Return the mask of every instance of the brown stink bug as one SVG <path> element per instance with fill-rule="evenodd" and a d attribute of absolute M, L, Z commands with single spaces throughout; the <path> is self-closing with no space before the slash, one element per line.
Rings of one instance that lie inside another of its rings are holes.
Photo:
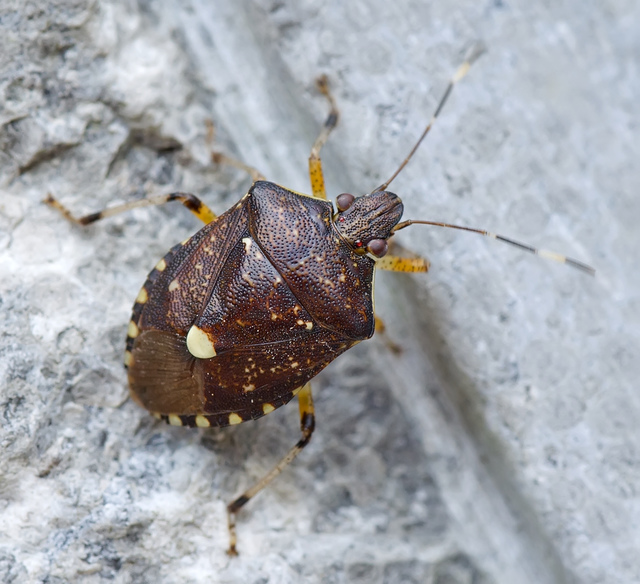
<path fill-rule="evenodd" d="M 252 175 L 253 185 L 235 206 L 218 217 L 193 195 L 181 193 L 146 199 L 76 218 L 51 196 L 46 200 L 72 221 L 84 225 L 134 207 L 179 201 L 207 224 L 191 238 L 173 247 L 154 267 L 136 299 L 128 330 L 125 358 L 132 399 L 169 424 L 197 427 L 226 426 L 257 419 L 298 397 L 302 437 L 268 474 L 228 505 L 230 540 L 229 554 L 236 555 L 235 515 L 239 509 L 268 484 L 295 458 L 311 439 L 315 420 L 310 380 L 339 355 L 374 333 L 376 321 L 373 311 L 373 280 L 375 268 L 407 272 L 426 272 L 429 264 L 422 258 L 403 258 L 388 254 L 388 241 L 396 231 L 415 223 L 446 226 L 490 236 L 592 273 L 590 266 L 481 230 L 425 221 L 401 221 L 403 206 L 399 197 L 386 189 L 412 156 L 438 116 L 455 83 L 463 78 L 480 51 L 474 48 L 452 78 L 432 118 L 406 159 L 387 182 L 361 198 L 344 193 L 336 198 L 336 209 L 327 201 L 319 152 L 338 120 L 338 112 L 324 77 L 317 83 L 332 109 L 311 151 L 309 162 L 312 196 L 303 195 L 264 180 L 256 170 L 219 154 L 215 159 L 242 167 Z"/>

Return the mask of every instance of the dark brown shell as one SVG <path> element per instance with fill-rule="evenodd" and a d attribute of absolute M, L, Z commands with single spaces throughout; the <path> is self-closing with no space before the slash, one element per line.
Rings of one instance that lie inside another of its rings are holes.
<path fill-rule="evenodd" d="M 338 234 L 332 225 L 332 206 L 329 202 L 294 193 L 270 182 L 258 181 L 240 202 L 185 242 L 173 248 L 151 272 L 134 308 L 127 345 L 129 378 L 132 397 L 145 408 L 181 424 L 222 426 L 260 417 L 289 401 L 297 390 L 345 350 L 374 333 L 372 288 L 374 261 L 365 255 L 357 255 Z M 216 356 L 205 360 L 193 357 L 187 349 L 186 336 L 192 325 L 200 327 L 214 343 Z"/>

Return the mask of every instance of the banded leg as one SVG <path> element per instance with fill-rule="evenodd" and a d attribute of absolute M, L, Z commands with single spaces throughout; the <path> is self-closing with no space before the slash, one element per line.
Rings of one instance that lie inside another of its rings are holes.
<path fill-rule="evenodd" d="M 297 394 L 298 398 L 300 416 L 301 438 L 275 466 L 271 471 L 245 492 L 227 505 L 230 544 L 227 553 L 232 556 L 237 556 L 236 514 L 243 506 L 280 474 L 285 467 L 289 465 L 309 442 L 315 427 L 315 416 L 310 383 L 306 383 Z"/>
<path fill-rule="evenodd" d="M 105 218 L 109 217 L 137 208 L 155 205 L 161 205 L 173 201 L 178 201 L 181 203 L 199 219 L 205 223 L 209 223 L 217 218 L 216 214 L 207 207 L 199 198 L 192 194 L 179 192 L 176 192 L 165 195 L 155 196 L 141 199 L 103 209 L 103 210 L 79 217 L 74 215 L 63 205 L 49 193 L 44 200 L 45 203 L 59 211 L 67 219 L 76 224 L 84 226 Z"/>
<path fill-rule="evenodd" d="M 317 79 L 316 83 L 318 90 L 328 99 L 330 106 L 330 111 L 322 129 L 312 147 L 309 159 L 309 171 L 312 193 L 314 197 L 327 200 L 321 162 L 320 155 L 320 151 L 332 130 L 334 129 L 338 122 L 339 114 L 335 101 L 329 90 L 327 75 L 323 75 Z"/>

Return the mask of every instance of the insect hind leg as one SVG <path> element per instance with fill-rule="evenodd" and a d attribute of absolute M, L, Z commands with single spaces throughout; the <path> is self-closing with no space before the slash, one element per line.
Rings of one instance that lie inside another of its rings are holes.
<path fill-rule="evenodd" d="M 306 383 L 298 393 L 298 397 L 300 417 L 301 437 L 298 441 L 280 461 L 261 479 L 241 495 L 227 505 L 228 521 L 230 544 L 227 553 L 231 556 L 237 556 L 236 514 L 246 503 L 273 481 L 297 456 L 309 442 L 315 427 L 315 415 L 311 387 L 311 383 Z"/>

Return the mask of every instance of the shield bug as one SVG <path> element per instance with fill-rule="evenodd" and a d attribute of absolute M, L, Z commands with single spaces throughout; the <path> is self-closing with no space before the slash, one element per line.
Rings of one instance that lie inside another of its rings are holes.
<path fill-rule="evenodd" d="M 327 365 L 353 345 L 372 336 L 377 325 L 373 310 L 373 280 L 375 268 L 403 272 L 427 272 L 429 262 L 419 257 L 406 258 L 388 254 L 388 241 L 394 233 L 413 224 L 437 225 L 479 233 L 593 273 L 593 269 L 582 263 L 482 230 L 436 222 L 417 220 L 401 221 L 403 206 L 399 197 L 386 189 L 414 154 L 441 111 L 454 85 L 464 77 L 481 50 L 474 46 L 452 78 L 431 119 L 416 144 L 389 180 L 361 198 L 344 192 L 336 198 L 336 208 L 327 200 L 319 153 L 338 120 L 338 111 L 324 76 L 318 80 L 318 87 L 330 103 L 330 112 L 310 154 L 309 167 L 312 195 L 304 195 L 264 180 L 256 170 L 223 155 L 215 155 L 213 160 L 241 167 L 251 174 L 254 183 L 237 204 L 218 217 L 192 194 L 178 193 L 136 201 L 77 218 L 50 195 L 45 201 L 62 212 L 69 220 L 84 225 L 135 207 L 179 201 L 206 224 L 199 232 L 171 249 L 154 267 L 136 298 L 126 340 L 125 360 L 132 399 L 168 424 L 196 427 L 226 426 L 260 418 L 298 396 L 302 437 L 268 474 L 227 506 L 231 556 L 237 554 L 235 520 L 238 510 L 270 483 L 310 441 L 315 423 L 310 381 Z"/>

